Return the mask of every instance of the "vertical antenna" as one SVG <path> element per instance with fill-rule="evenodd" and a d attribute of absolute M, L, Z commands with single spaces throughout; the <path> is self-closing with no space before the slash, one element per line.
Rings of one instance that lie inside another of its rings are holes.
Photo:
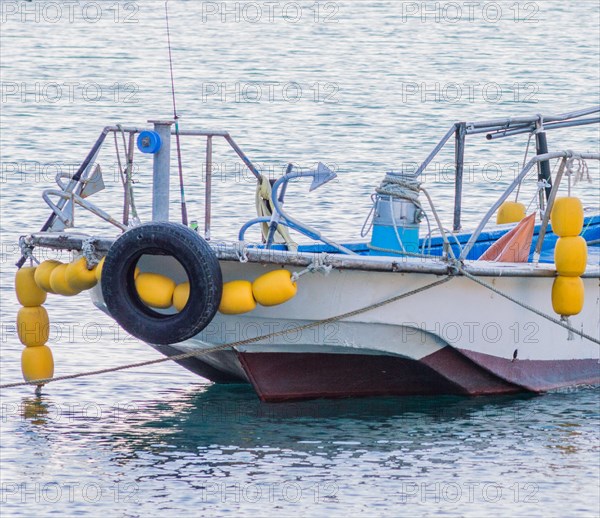
<path fill-rule="evenodd" d="M 188 225 L 188 221 L 184 187 L 182 167 L 182 163 L 179 131 L 178 118 L 176 107 L 174 80 L 172 57 L 170 34 L 168 12 L 168 0 L 165 0 L 165 16 L 168 42 L 169 60 L 171 83 L 172 100 L 173 108 L 173 116 L 175 123 L 175 130 L 177 153 L 180 189 L 181 201 L 182 224 L 186 226 Z"/>

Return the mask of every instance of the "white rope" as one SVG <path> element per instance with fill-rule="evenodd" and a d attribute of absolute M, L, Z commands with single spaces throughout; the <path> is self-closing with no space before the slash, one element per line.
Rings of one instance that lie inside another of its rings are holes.
<path fill-rule="evenodd" d="M 32 267 L 34 262 L 40 265 L 40 261 L 34 256 L 33 251 L 34 246 L 31 244 L 31 240 L 30 236 L 21 236 L 19 239 L 19 245 L 22 256 L 23 257 L 30 260 L 30 264 Z"/>
<path fill-rule="evenodd" d="M 568 196 L 572 195 L 571 194 L 571 177 L 574 176 L 573 186 L 580 182 L 585 181 L 592 184 L 592 181 L 587 163 L 584 159 L 576 157 L 572 157 L 567 161 L 565 175 L 567 175 L 568 181 Z M 575 162 L 577 165 L 575 168 Z"/>
<path fill-rule="evenodd" d="M 560 320 L 569 326 L 567 341 L 573 341 L 574 339 L 574 335 L 572 331 L 571 332 L 571 327 L 570 323 L 569 318 L 568 316 L 562 315 Z"/>
<path fill-rule="evenodd" d="M 96 238 L 91 237 L 83 240 L 81 249 L 82 255 L 86 259 L 88 267 L 92 267 L 98 264 L 100 260 L 100 257 L 97 251 L 95 246 Z"/>
<path fill-rule="evenodd" d="M 235 252 L 238 259 L 240 263 L 247 263 L 249 259 L 248 258 L 247 251 L 248 249 L 245 243 L 246 242 L 241 241 L 235 244 Z"/>
<path fill-rule="evenodd" d="M 536 124 L 536 128 L 534 131 L 535 135 L 536 134 L 546 131 L 544 129 L 544 118 L 542 114 L 537 114 L 539 120 Z"/>

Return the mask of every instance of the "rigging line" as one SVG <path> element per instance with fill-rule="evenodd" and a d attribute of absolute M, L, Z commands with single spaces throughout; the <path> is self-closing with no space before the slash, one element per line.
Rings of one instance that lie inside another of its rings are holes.
<path fill-rule="evenodd" d="M 178 164 L 178 168 L 180 188 L 181 204 L 182 224 L 186 226 L 188 225 L 187 207 L 186 206 L 184 184 L 183 179 L 182 162 L 180 140 L 178 120 L 178 116 L 176 108 L 176 103 L 173 68 L 171 44 L 168 11 L 168 0 L 165 0 L 165 15 L 167 35 L 168 45 L 171 86 L 173 112 L 173 116 L 175 123 L 175 132 Z"/>
<path fill-rule="evenodd" d="M 30 381 L 10 383 L 0 385 L 0 389 L 12 388 L 29 385 L 37 385 L 39 390 L 41 385 L 56 381 L 60 381 L 120 371 L 172 361 L 178 361 L 194 357 L 199 357 L 240 346 L 253 344 L 280 336 L 284 336 L 292 332 L 298 332 L 347 319 L 379 308 L 397 301 L 408 298 L 443 284 L 452 280 L 455 276 L 447 275 L 430 283 L 410 291 L 401 293 L 381 301 L 357 309 L 320 320 L 313 321 L 270 333 L 237 341 L 217 345 L 201 350 L 196 350 L 166 357 L 107 368 Z"/>

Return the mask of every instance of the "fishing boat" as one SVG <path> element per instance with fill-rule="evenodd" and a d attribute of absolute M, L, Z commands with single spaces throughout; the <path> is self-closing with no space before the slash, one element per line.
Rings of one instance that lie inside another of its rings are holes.
<path fill-rule="evenodd" d="M 22 255 L 16 282 L 21 305 L 18 321 L 19 336 L 25 347 L 21 365 L 27 382 L 40 385 L 53 376 L 53 361 L 42 330 L 48 318 L 43 306 L 47 293 L 73 295 L 87 289 L 94 305 L 114 319 L 126 331 L 195 374 L 217 383 L 250 383 L 263 401 L 391 395 L 459 394 L 470 395 L 540 392 L 567 386 L 600 383 L 600 215 L 583 207 L 575 192 L 588 173 L 586 162 L 600 160 L 600 154 L 580 150 L 548 149 L 546 134 L 554 130 L 600 123 L 600 106 L 563 114 L 454 123 L 414 173 L 386 173 L 379 185 L 373 185 L 372 208 L 363 231 L 364 241 L 339 243 L 289 214 L 284 207 L 290 185 L 299 190 L 305 182 L 312 192 L 337 176 L 324 163 L 309 172 L 290 165 L 281 177 L 269 180 L 243 152 L 228 132 L 181 129 L 170 121 L 152 121 L 149 127 L 106 126 L 73 177 L 57 177 L 58 188 L 45 190 L 44 199 L 53 211 L 41 230 L 20 237 Z M 491 140 L 520 135 L 535 141 L 536 150 L 471 231 L 462 231 L 462 193 L 466 136 L 480 136 Z M 212 195 L 212 148 L 214 139 L 224 139 L 256 178 L 256 218 L 239 222 L 239 234 L 228 239 L 211 235 Z M 179 138 L 206 140 L 204 227 L 188 221 L 184 204 L 181 222 L 173 222 L 168 211 L 172 136 Z M 123 218 L 111 215 L 89 199 L 105 187 L 96 160 L 108 134 L 123 140 Z M 436 154 L 452 139 L 455 149 L 455 187 L 453 225 L 450 231 L 441 221 L 433 195 L 419 181 Z M 152 221 L 141 223 L 136 214 L 132 171 L 135 149 L 153 156 Z M 83 234 L 75 227 L 74 209 L 90 211 L 117 228 L 113 237 Z M 73 262 L 36 261 L 40 247 L 73 251 Z M 535 184 L 536 202 L 531 210 L 513 197 L 526 181 Z M 260 237 L 253 242 L 246 237 L 253 232 Z"/>

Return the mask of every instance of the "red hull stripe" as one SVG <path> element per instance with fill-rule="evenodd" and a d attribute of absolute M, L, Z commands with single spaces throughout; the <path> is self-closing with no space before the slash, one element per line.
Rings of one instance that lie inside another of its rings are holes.
<path fill-rule="evenodd" d="M 489 393 L 497 394 L 518 392 L 520 388 L 505 382 L 486 372 L 451 348 L 447 347 L 427 357 L 427 361 L 420 362 L 395 356 L 378 356 L 343 354 L 297 353 L 239 353 L 240 361 L 260 398 L 265 401 L 276 401 L 300 399 L 354 397 L 388 395 L 480 394 Z M 445 365 L 444 370 L 451 372 L 451 377 L 438 371 L 440 365 Z"/>
<path fill-rule="evenodd" d="M 265 401 L 393 395 L 427 395 L 450 394 L 473 395 L 514 393 L 525 390 L 540 391 L 567 385 L 600 383 L 600 367 L 596 360 L 542 361 L 510 361 L 486 355 L 476 355 L 446 347 L 418 361 L 392 356 L 307 353 L 238 353 L 241 363 L 260 398 Z"/>
<path fill-rule="evenodd" d="M 520 386 L 527 390 L 537 392 L 544 391 L 566 386 L 586 384 L 593 385 L 600 384 L 600 364 L 597 359 L 550 360 L 518 360 L 512 361 L 481 353 L 464 350 L 460 350 L 461 353 L 483 368 L 493 373 L 500 378 L 506 381 Z"/>

